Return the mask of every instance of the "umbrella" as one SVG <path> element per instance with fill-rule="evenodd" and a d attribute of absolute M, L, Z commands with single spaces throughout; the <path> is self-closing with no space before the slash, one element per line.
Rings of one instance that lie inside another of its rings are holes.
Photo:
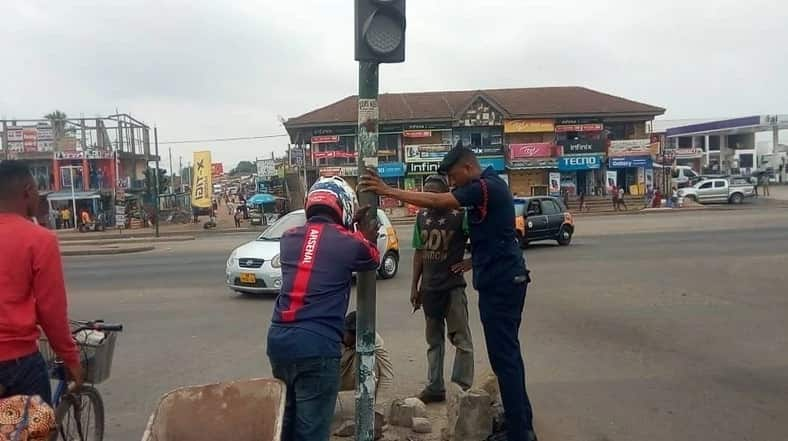
<path fill-rule="evenodd" d="M 275 202 L 276 198 L 273 195 L 265 193 L 259 193 L 261 194 L 256 194 L 248 199 L 247 203 L 251 205 L 271 203 Z"/>

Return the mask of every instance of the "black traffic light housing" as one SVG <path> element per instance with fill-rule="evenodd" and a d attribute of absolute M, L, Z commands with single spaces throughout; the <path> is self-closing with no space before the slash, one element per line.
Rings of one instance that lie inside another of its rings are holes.
<path fill-rule="evenodd" d="M 382 63 L 396 63 L 403 62 L 405 58 L 405 0 L 355 0 L 355 60 Z"/>

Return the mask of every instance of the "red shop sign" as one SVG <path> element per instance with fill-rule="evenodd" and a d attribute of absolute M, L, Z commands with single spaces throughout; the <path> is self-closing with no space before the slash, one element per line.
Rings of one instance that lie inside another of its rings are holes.
<path fill-rule="evenodd" d="M 432 136 L 432 135 L 431 131 L 404 131 L 403 133 L 403 137 L 408 138 L 428 138 Z"/>
<path fill-rule="evenodd" d="M 591 123 L 589 124 L 584 124 L 562 125 L 555 125 L 555 133 L 574 132 L 597 132 L 603 130 L 603 124 L 595 123 Z"/>
<path fill-rule="evenodd" d="M 511 144 L 509 144 L 509 159 L 515 159 L 533 158 L 542 157 L 551 157 L 554 147 L 553 143 L 546 142 L 542 143 Z"/>
<path fill-rule="evenodd" d="M 312 136 L 311 139 L 311 144 L 328 143 L 336 143 L 340 140 L 338 135 L 322 135 L 320 136 Z"/>
<path fill-rule="evenodd" d="M 314 158 L 317 159 L 345 158 L 355 158 L 357 154 L 343 151 L 325 151 L 323 152 L 314 152 Z"/>

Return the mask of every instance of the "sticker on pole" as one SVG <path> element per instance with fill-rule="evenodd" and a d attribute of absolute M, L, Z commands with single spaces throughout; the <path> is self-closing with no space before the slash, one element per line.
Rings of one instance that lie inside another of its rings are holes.
<path fill-rule="evenodd" d="M 358 99 L 358 147 L 361 154 L 362 163 L 369 166 L 375 166 L 377 161 L 378 141 L 377 133 L 378 129 L 379 108 L 377 99 Z"/>

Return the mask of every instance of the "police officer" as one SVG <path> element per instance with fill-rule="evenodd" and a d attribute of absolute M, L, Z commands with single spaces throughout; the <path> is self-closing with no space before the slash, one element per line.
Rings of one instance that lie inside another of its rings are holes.
<path fill-rule="evenodd" d="M 360 190 L 373 192 L 421 207 L 432 208 L 457 209 L 463 207 L 468 210 L 472 251 L 472 262 L 466 261 L 453 269 L 461 271 L 473 270 L 473 285 L 479 292 L 479 309 L 491 365 L 498 378 L 506 417 L 508 441 L 535 441 L 537 437 L 533 429 L 531 405 L 526 391 L 524 363 L 518 336 L 529 278 L 524 257 L 517 244 L 513 200 L 507 184 L 497 174 L 491 166 L 483 171 L 474 152 L 458 143 L 445 157 L 440 166 L 440 172 L 449 176 L 450 183 L 456 187 L 451 193 L 412 192 L 389 187 L 377 175 L 375 170 L 369 168 L 360 181 Z"/>

